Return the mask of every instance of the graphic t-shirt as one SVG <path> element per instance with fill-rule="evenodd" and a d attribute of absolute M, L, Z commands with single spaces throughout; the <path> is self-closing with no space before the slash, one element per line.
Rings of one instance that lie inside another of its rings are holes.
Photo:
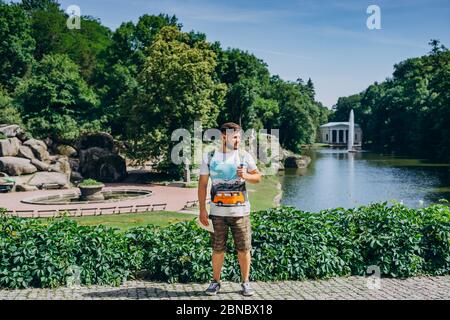
<path fill-rule="evenodd" d="M 257 167 L 254 159 L 248 152 L 235 150 L 224 153 L 216 150 L 210 153 L 206 153 L 203 157 L 202 164 L 200 168 L 200 175 L 210 175 L 211 181 L 211 198 L 210 215 L 219 216 L 244 216 L 250 214 L 250 205 L 247 194 L 245 181 L 237 176 L 237 169 L 242 163 L 248 172 L 254 171 Z"/>

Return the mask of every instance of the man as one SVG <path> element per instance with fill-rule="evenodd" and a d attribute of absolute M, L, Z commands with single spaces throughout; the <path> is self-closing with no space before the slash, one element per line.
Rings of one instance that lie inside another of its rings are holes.
<path fill-rule="evenodd" d="M 251 257 L 251 237 L 250 208 L 246 188 L 246 182 L 258 184 L 261 180 L 261 175 L 258 170 L 254 159 L 248 152 L 238 150 L 240 144 L 242 131 L 239 125 L 232 123 L 225 123 L 220 127 L 221 133 L 221 148 L 205 155 L 201 164 L 198 192 L 200 209 L 199 218 L 203 225 L 209 225 L 208 215 L 212 222 L 215 233 L 211 233 L 213 280 L 205 292 L 209 295 L 215 295 L 221 288 L 220 280 L 229 227 L 231 230 L 235 247 L 238 253 L 238 259 L 241 271 L 242 283 L 242 294 L 248 296 L 254 293 L 250 285 L 249 276 Z M 211 176 L 211 203 L 209 216 L 206 207 L 206 197 L 209 178 Z"/>

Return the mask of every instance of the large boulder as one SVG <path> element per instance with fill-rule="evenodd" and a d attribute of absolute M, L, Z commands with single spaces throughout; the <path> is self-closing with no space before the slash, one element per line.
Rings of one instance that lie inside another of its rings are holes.
<path fill-rule="evenodd" d="M 285 158 L 284 163 L 284 167 L 287 168 L 306 168 L 309 164 L 311 160 L 311 158 L 307 156 L 301 155 L 303 156 L 297 155 L 292 155 L 294 156 L 289 156 Z"/>
<path fill-rule="evenodd" d="M 11 138 L 5 139 L 0 139 L 0 156 L 7 157 L 5 156 L 10 156 L 14 157 L 17 156 L 21 144 L 20 140 L 15 137 Z"/>
<path fill-rule="evenodd" d="M 68 157 L 76 157 L 77 155 L 77 151 L 74 147 L 67 145 L 58 145 L 57 147 L 56 145 L 56 150 L 59 154 L 64 155 Z"/>
<path fill-rule="evenodd" d="M 106 149 L 112 152 L 114 148 L 114 141 L 113 137 L 109 134 L 104 132 L 97 133 L 92 133 L 86 134 L 80 137 L 77 142 L 77 150 L 83 150 L 93 148 L 99 148 Z"/>
<path fill-rule="evenodd" d="M 37 168 L 33 165 L 31 163 L 29 159 L 27 159 L 16 157 L 0 157 L 0 171 L 6 173 L 11 176 L 19 176 L 25 174 L 30 174 L 36 172 Z"/>
<path fill-rule="evenodd" d="M 18 151 L 18 152 L 17 156 L 20 157 L 32 160 L 32 159 L 36 159 L 35 158 L 34 154 L 30 147 L 21 145 Z"/>
<path fill-rule="evenodd" d="M 86 150 L 80 150 L 80 172 L 83 177 L 90 178 L 105 182 L 115 182 L 123 180 L 127 174 L 125 160 L 119 155 L 113 153 L 106 149 L 97 147 L 93 147 Z"/>
<path fill-rule="evenodd" d="M 31 164 L 32 164 L 40 171 L 49 171 L 50 165 L 37 159 L 31 159 Z"/>
<path fill-rule="evenodd" d="M 70 176 L 71 171 L 71 167 L 68 158 L 64 156 L 59 156 L 57 160 L 49 166 L 49 171 L 51 171 L 63 173 L 69 176 Z"/>
<path fill-rule="evenodd" d="M 35 186 L 30 186 L 26 184 L 19 184 L 15 186 L 15 191 L 19 192 L 34 191 L 38 190 L 39 189 Z"/>
<path fill-rule="evenodd" d="M 9 124 L 4 124 L 0 125 L 0 133 L 3 133 L 5 136 L 10 138 L 15 137 L 20 134 L 24 133 L 24 130 L 19 126 L 15 124 L 7 125 Z"/>
<path fill-rule="evenodd" d="M 72 171 L 79 171 L 80 161 L 78 158 L 69 158 L 69 163 Z"/>
<path fill-rule="evenodd" d="M 47 145 L 42 141 L 34 139 L 29 139 L 23 143 L 23 145 L 28 146 L 39 161 L 46 161 L 50 159 L 50 155 L 48 151 L 47 150 Z"/>
<path fill-rule="evenodd" d="M 44 188 L 49 185 L 57 185 L 61 188 L 63 188 L 67 187 L 69 182 L 68 179 L 67 175 L 57 172 L 37 172 L 37 173 L 33 175 L 27 183 L 30 186 L 35 186 L 39 188 Z"/>
<path fill-rule="evenodd" d="M 24 142 L 23 145 L 30 146 L 30 147 L 33 146 L 37 145 L 42 147 L 43 149 L 47 150 L 47 146 L 43 141 L 36 139 L 32 138 Z"/>
<path fill-rule="evenodd" d="M 82 175 L 78 172 L 76 171 L 72 171 L 70 177 L 70 179 L 71 181 L 76 183 L 82 181 L 84 179 Z"/>

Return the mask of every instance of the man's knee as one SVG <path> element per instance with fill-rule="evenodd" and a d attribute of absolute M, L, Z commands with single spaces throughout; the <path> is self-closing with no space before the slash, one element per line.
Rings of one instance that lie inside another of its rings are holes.
<path fill-rule="evenodd" d="M 249 249 L 241 249 L 237 250 L 238 255 L 245 255 L 249 254 L 250 255 L 251 250 Z"/>

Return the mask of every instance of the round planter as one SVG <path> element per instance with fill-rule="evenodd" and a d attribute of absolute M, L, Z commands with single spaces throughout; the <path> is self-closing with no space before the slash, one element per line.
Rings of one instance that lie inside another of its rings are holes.
<path fill-rule="evenodd" d="M 102 192 L 102 188 L 105 186 L 102 183 L 101 185 L 85 186 L 79 186 L 78 188 L 80 189 L 81 195 L 81 200 L 86 200 L 90 201 L 95 200 L 104 200 L 104 196 Z"/>

